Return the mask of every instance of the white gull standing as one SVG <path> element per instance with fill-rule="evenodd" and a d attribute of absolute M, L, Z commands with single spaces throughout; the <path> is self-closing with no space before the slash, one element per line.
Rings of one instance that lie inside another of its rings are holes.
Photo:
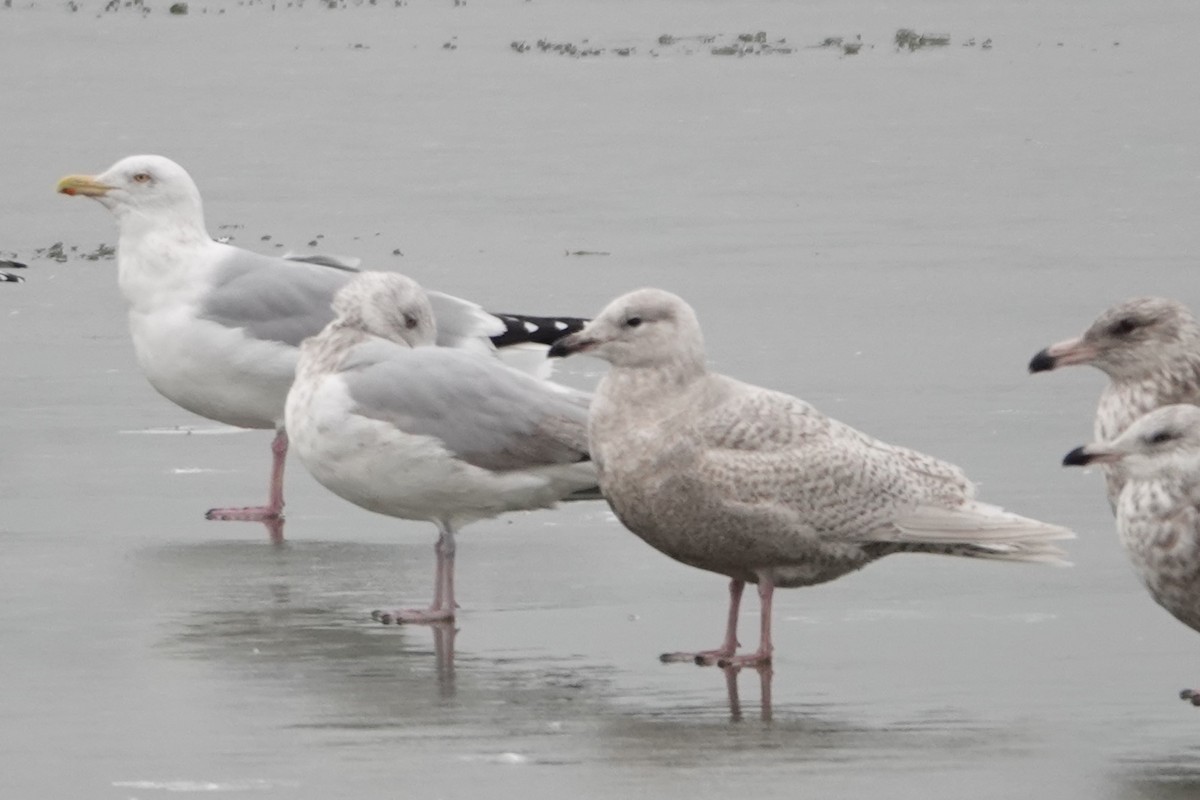
<path fill-rule="evenodd" d="M 1156 602 L 1193 630 L 1200 631 L 1200 407 L 1187 404 L 1163 405 L 1138 419 L 1113 440 L 1094 442 L 1071 451 L 1064 459 L 1064 465 L 1115 464 L 1123 465 L 1125 478 L 1116 506 L 1116 520 L 1119 537 L 1138 575 Z M 1180 696 L 1200 707 L 1200 691 L 1184 689 Z"/>
<path fill-rule="evenodd" d="M 302 340 L 319 332 L 334 317 L 330 305 L 333 295 L 356 274 L 337 259 L 318 258 L 291 260 L 258 254 L 213 240 L 206 231 L 200 193 L 184 168 L 160 155 L 127 156 L 99 175 L 68 175 L 58 182 L 58 192 L 94 198 L 114 214 L 119 227 L 118 282 L 129 305 L 129 323 L 138 363 L 152 386 L 175 404 L 204 417 L 238 427 L 275 430 L 268 502 L 263 506 L 211 509 L 208 519 L 279 520 L 284 505 L 282 482 L 288 439 L 283 423 L 285 399 L 292 382 Z M 433 292 L 429 296 L 438 317 L 439 345 L 494 351 L 496 345 L 548 344 L 568 329 L 579 329 L 582 320 L 490 314 L 474 303 Z"/>
<path fill-rule="evenodd" d="M 336 318 L 318 335 L 303 343 L 295 381 L 287 400 L 286 425 L 299 458 L 318 481 L 338 495 L 366 509 L 399 518 L 432 521 L 439 529 L 434 599 L 429 609 L 374 613 L 385 622 L 441 622 L 455 616 L 454 581 L 455 533 L 463 525 L 510 511 L 546 508 L 572 495 L 595 499 L 596 474 L 587 452 L 586 429 L 589 395 L 531 377 L 484 354 L 434 346 L 436 333 L 432 308 L 417 282 L 399 274 L 365 272 L 341 289 L 332 303 Z"/>
<path fill-rule="evenodd" d="M 799 399 L 707 371 L 701 330 L 693 310 L 678 296 L 656 289 L 643 289 L 616 299 L 581 331 L 558 341 L 550 350 L 553 357 L 587 352 L 613 365 L 600 384 L 589 414 L 589 445 L 599 473 L 601 490 L 622 523 L 656 549 L 681 562 L 730 577 L 731 598 L 724 642 L 716 649 L 694 653 L 667 653 L 662 660 L 724 665 L 763 664 L 772 659 L 771 606 L 774 588 L 807 586 L 833 580 L 890 553 L 919 552 L 1003 560 L 1061 563 L 1062 552 L 1050 542 L 1074 536 L 1068 529 L 1012 514 L 974 499 L 975 488 L 957 467 L 911 450 L 886 444 L 828 417 Z M 757 584 L 761 605 L 759 649 L 751 654 L 736 656 L 738 608 L 745 582 Z"/>
<path fill-rule="evenodd" d="M 1035 355 L 1029 365 L 1030 372 L 1037 373 L 1071 365 L 1091 365 L 1103 371 L 1111 380 L 1100 395 L 1094 421 L 1094 438 L 1099 441 L 1112 441 L 1144 414 L 1161 406 L 1181 403 L 1200 404 L 1200 326 L 1186 306 L 1172 300 L 1154 297 L 1139 297 L 1122 302 L 1104 311 L 1082 335 L 1046 347 Z M 1126 476 L 1124 461 L 1104 463 L 1108 500 L 1115 511 Z"/>

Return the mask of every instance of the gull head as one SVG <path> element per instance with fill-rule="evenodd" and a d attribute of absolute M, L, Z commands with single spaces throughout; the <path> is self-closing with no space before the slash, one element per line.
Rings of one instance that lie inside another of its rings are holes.
<path fill-rule="evenodd" d="M 342 287 L 335 296 L 332 305 L 335 316 L 334 325 L 351 328 L 410 347 L 433 346 L 436 340 L 436 327 L 432 308 L 425 292 L 416 281 L 398 273 L 364 272 Z"/>
<path fill-rule="evenodd" d="M 704 361 L 703 337 L 693 309 L 678 296 L 662 290 L 648 288 L 638 290 L 617 298 L 581 330 L 555 342 L 549 353 L 550 357 L 563 357 L 579 353 L 586 353 L 607 361 L 617 367 L 664 367 L 678 364 L 703 369 Z"/>
<path fill-rule="evenodd" d="M 104 172 L 96 175 L 67 175 L 57 183 L 57 192 L 73 196 L 85 196 L 96 200 L 113 212 L 121 220 L 132 217 L 150 220 L 168 219 L 175 223 L 188 222 L 195 226 L 203 227 L 202 201 L 198 190 L 190 175 L 179 165 L 167 158 L 155 155 L 138 155 L 127 157 L 117 162 Z"/>
<path fill-rule="evenodd" d="M 1051 345 L 1036 354 L 1029 364 L 1030 372 L 1043 372 L 1070 365 L 1089 364 L 1099 368 L 1115 380 L 1133 379 L 1155 372 L 1179 358 L 1195 353 L 1200 346 L 1200 329 L 1190 311 L 1180 303 L 1165 298 L 1141 297 L 1123 302 L 1108 309 L 1080 336 Z"/>
<path fill-rule="evenodd" d="M 1121 463 L 1133 477 L 1150 477 L 1172 471 L 1193 472 L 1200 471 L 1200 407 L 1188 404 L 1177 404 L 1158 408 L 1142 416 L 1114 440 L 1107 442 L 1096 442 L 1076 448 L 1064 457 L 1063 466 L 1083 466 L 1099 463 Z"/>

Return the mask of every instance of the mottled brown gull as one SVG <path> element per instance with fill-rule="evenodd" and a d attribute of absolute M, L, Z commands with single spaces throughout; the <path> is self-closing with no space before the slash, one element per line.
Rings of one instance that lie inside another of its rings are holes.
<path fill-rule="evenodd" d="M 1193 630 L 1200 631 L 1200 408 L 1186 403 L 1160 407 L 1138 419 L 1113 440 L 1095 442 L 1075 449 L 1064 458 L 1064 465 L 1119 464 L 1124 467 L 1125 480 L 1116 505 L 1117 527 L 1120 539 L 1137 573 L 1156 602 Z M 1200 707 L 1200 692 L 1186 688 L 1180 695 Z"/>
<path fill-rule="evenodd" d="M 314 257 L 290 260 L 255 253 L 213 240 L 206 231 L 200 194 L 190 175 L 180 165 L 159 155 L 128 156 L 97 176 L 69 175 L 59 181 L 58 192 L 94 198 L 115 215 L 119 229 L 118 256 L 119 285 L 129 304 L 129 324 L 140 367 L 153 387 L 170 400 L 193 413 L 237 427 L 276 430 L 268 501 L 264 506 L 210 509 L 209 519 L 276 520 L 284 507 L 282 483 L 288 440 L 283 423 L 285 399 L 293 378 L 300 341 L 319 332 L 332 318 L 331 299 L 357 272 L 342 259 Z M 550 342 L 566 329 L 580 327 L 582 320 L 490 314 L 474 303 L 431 291 L 428 295 L 438 317 L 438 345 L 493 351 L 497 342 L 505 345 Z"/>
<path fill-rule="evenodd" d="M 485 354 L 435 346 L 434 313 L 423 290 L 413 281 L 399 274 L 366 272 L 340 290 L 332 303 L 336 317 L 320 334 L 305 341 L 286 407 L 286 425 L 301 461 L 319 482 L 341 497 L 372 511 L 400 518 L 433 521 L 439 529 L 434 599 L 429 609 L 375 613 L 384 622 L 439 622 L 454 619 L 455 533 L 462 525 L 511 511 L 549 507 L 571 495 L 594 499 L 597 475 L 587 453 L 586 426 L 589 396 L 522 373 Z"/>
<path fill-rule="evenodd" d="M 1111 379 L 1100 395 L 1094 421 L 1094 438 L 1099 441 L 1111 441 L 1145 413 L 1161 406 L 1180 403 L 1200 404 L 1200 326 L 1186 306 L 1172 300 L 1154 297 L 1141 297 L 1125 301 L 1104 311 L 1082 335 L 1053 344 L 1037 353 L 1029 364 L 1030 372 L 1037 373 L 1071 365 L 1089 364 L 1103 371 Z M 1114 510 L 1126 477 L 1126 466 L 1121 462 L 1104 464 L 1108 499 Z"/>
<path fill-rule="evenodd" d="M 920 453 L 881 442 L 828 417 L 799 399 L 707 371 L 700 327 L 691 308 L 675 294 L 644 288 L 616 300 L 582 330 L 559 341 L 550 351 L 555 357 L 585 352 L 610 362 L 612 367 L 600 383 L 589 418 L 589 448 L 599 471 L 601 489 L 621 522 L 656 549 L 681 562 L 730 577 L 731 599 L 724 643 L 712 651 L 664 654 L 663 660 L 726 664 L 761 664 L 771 659 L 771 602 L 774 588 L 807 586 L 835 579 L 891 553 L 918 552 L 1015 561 L 1062 563 L 1062 551 L 1050 542 L 1073 537 L 1069 530 L 1012 514 L 974 499 L 975 488 L 957 467 Z M 745 583 L 756 583 L 762 606 L 760 646 L 754 654 L 735 656 L 738 607 Z"/>

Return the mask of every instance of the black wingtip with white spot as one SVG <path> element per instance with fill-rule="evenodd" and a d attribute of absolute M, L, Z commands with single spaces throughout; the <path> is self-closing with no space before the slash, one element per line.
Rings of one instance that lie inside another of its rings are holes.
<path fill-rule="evenodd" d="M 0 259 L 0 269 L 23 269 L 28 268 L 26 264 L 12 260 Z M 15 275 L 5 272 L 0 272 L 0 282 L 20 282 L 26 280 L 21 276 Z"/>
<path fill-rule="evenodd" d="M 533 344 L 549 346 L 561 337 L 580 331 L 590 320 L 573 317 L 543 317 L 518 314 L 494 313 L 505 325 L 505 332 L 492 338 L 493 344 L 498 348 L 527 344 Z"/>

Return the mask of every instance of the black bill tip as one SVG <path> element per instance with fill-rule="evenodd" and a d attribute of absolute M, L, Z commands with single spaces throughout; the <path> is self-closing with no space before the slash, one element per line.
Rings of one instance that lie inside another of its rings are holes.
<path fill-rule="evenodd" d="M 1063 466 L 1084 466 L 1090 463 L 1093 458 L 1090 454 L 1086 453 L 1084 447 L 1080 446 L 1072 450 L 1064 457 L 1062 462 Z"/>
<path fill-rule="evenodd" d="M 1029 364 L 1028 368 L 1030 373 L 1035 373 L 1053 370 L 1056 365 L 1056 359 L 1048 353 L 1048 349 L 1043 349 L 1035 355 Z"/>
<path fill-rule="evenodd" d="M 566 342 L 571 336 L 565 336 L 555 341 L 551 346 L 547 354 L 548 358 L 560 358 L 567 357 L 576 351 Z"/>

